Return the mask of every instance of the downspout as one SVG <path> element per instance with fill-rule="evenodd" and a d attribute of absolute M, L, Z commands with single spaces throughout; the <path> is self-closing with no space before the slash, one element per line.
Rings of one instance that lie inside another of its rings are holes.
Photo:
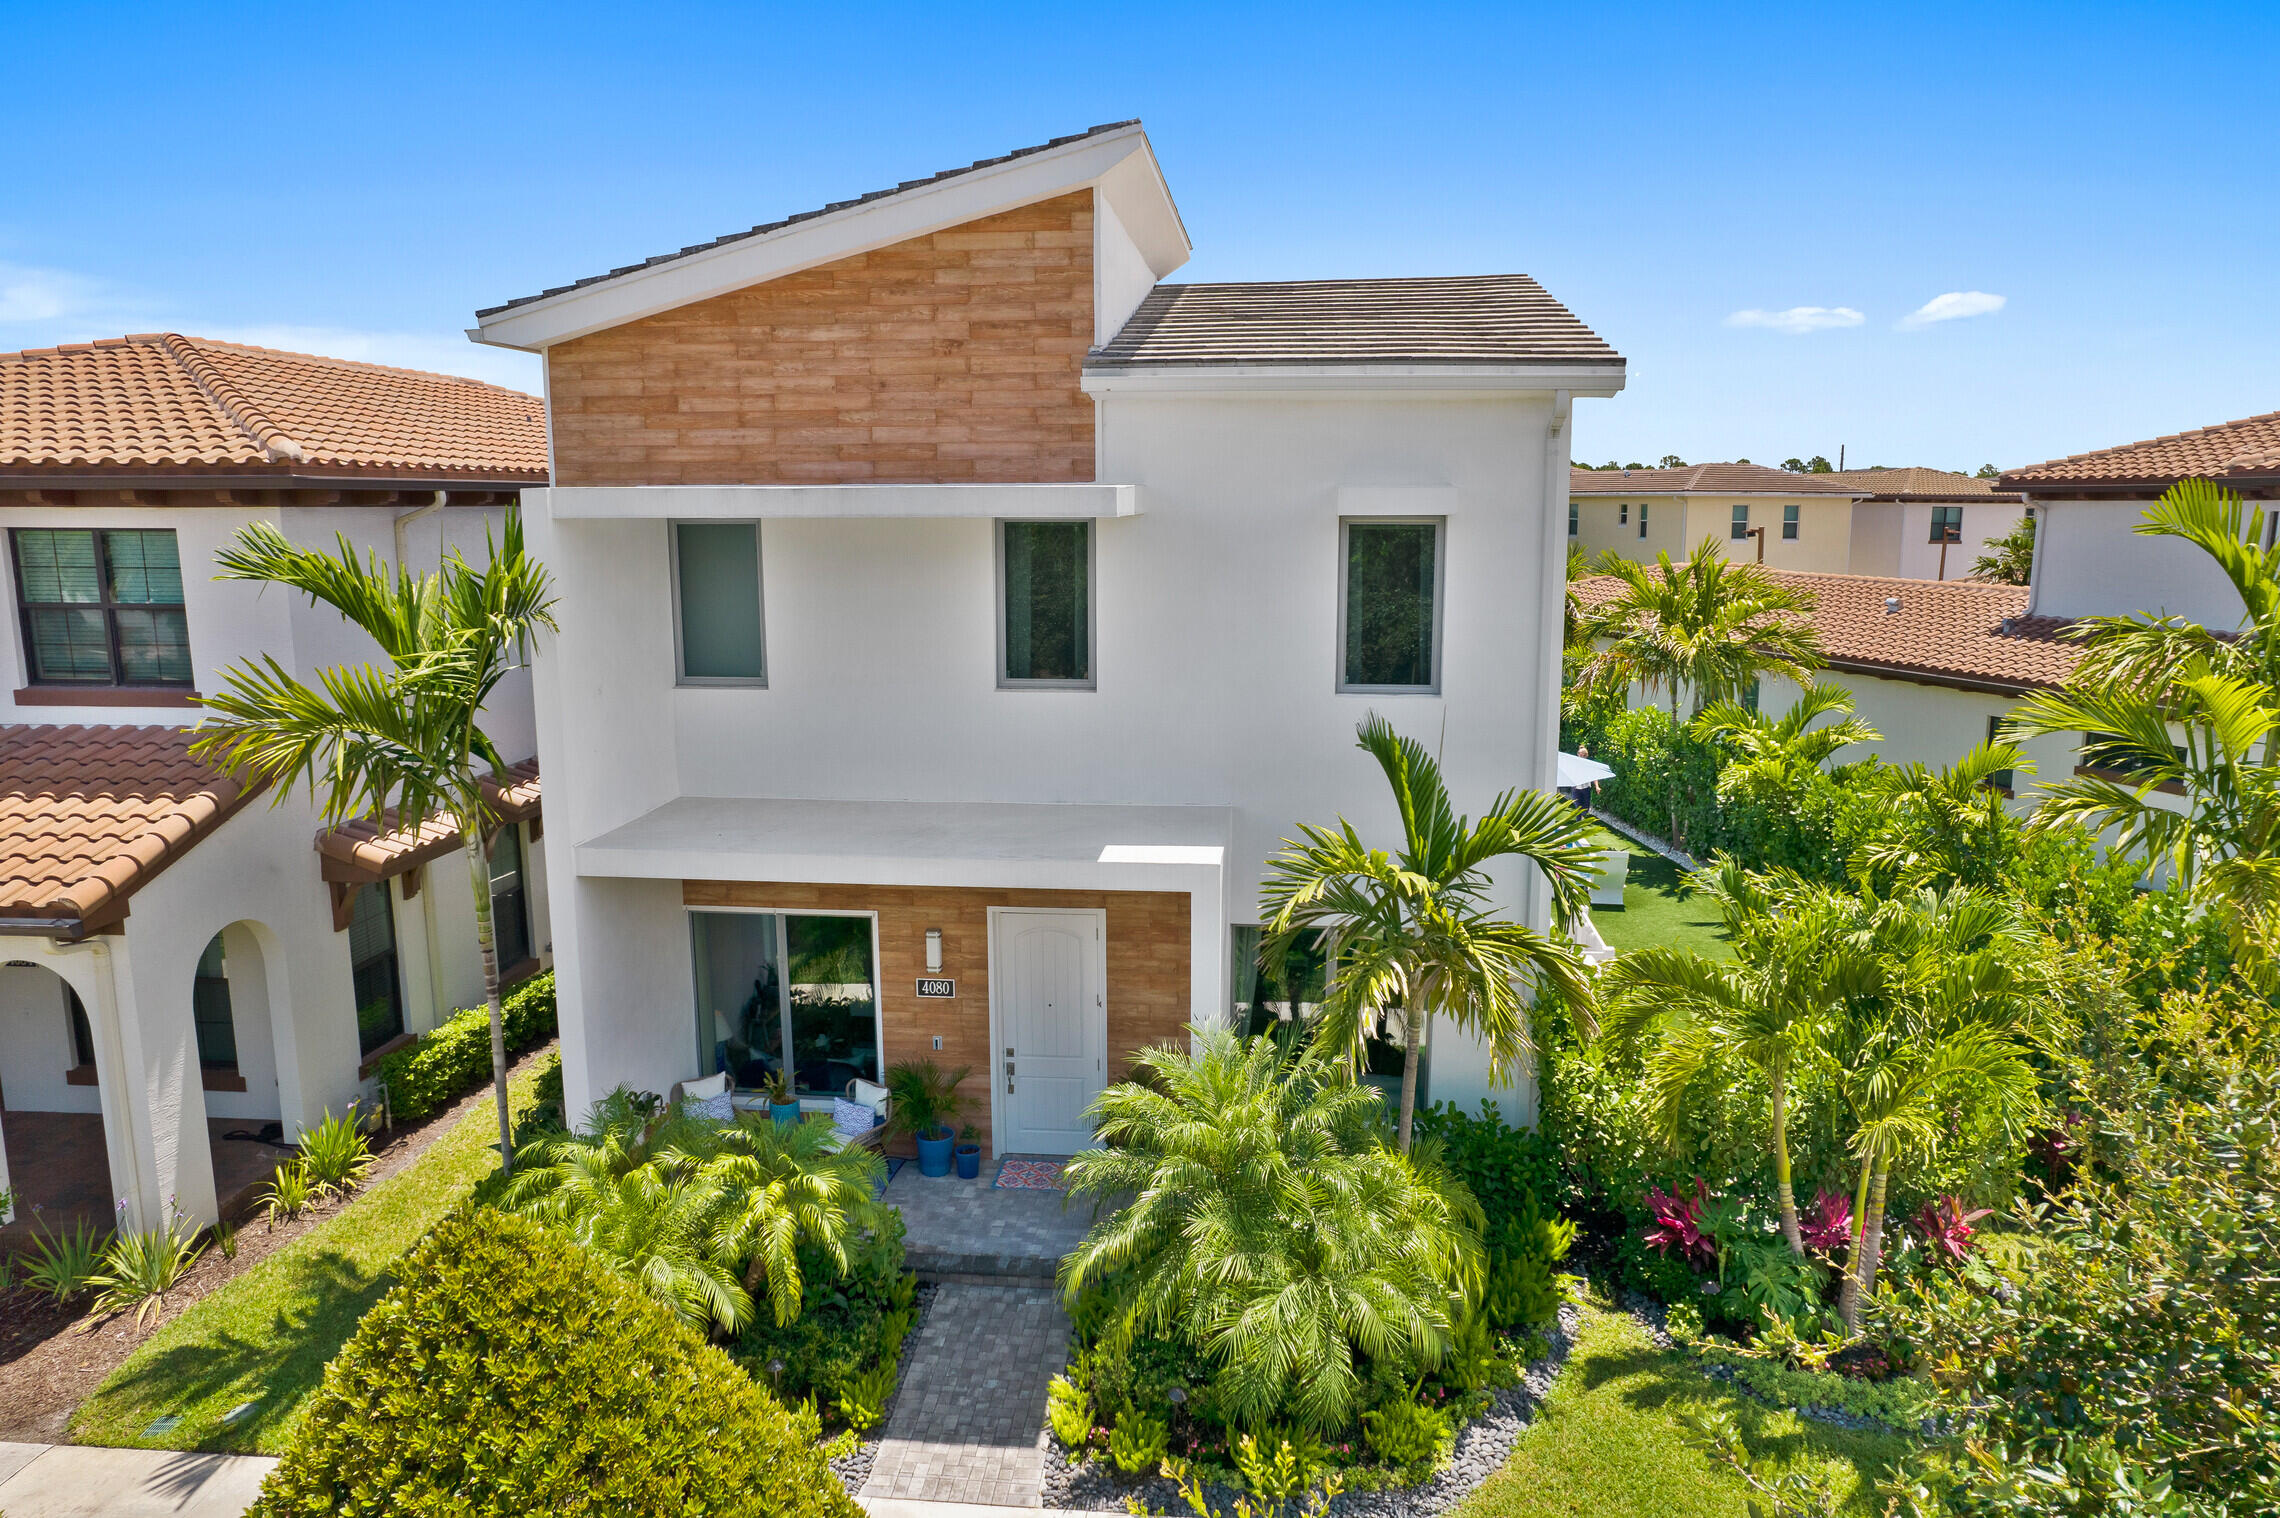
<path fill-rule="evenodd" d="M 108 941 L 98 936 L 73 942 L 53 941 L 49 948 L 57 955 L 83 950 L 93 955 L 97 965 L 97 991 L 93 1031 L 100 1042 L 98 1053 L 98 1094 L 100 1103 L 102 1073 L 106 1064 L 114 1074 L 117 1123 L 106 1120 L 107 1141 L 122 1155 L 131 1193 L 130 1206 L 137 1228 L 157 1226 L 143 1214 L 144 1201 L 154 1189 L 142 1166 L 142 1153 L 133 1131 L 134 1083 L 129 1078 L 118 1007 L 115 966 Z"/>
<path fill-rule="evenodd" d="M 406 532 L 409 525 L 441 510 L 446 504 L 447 494 L 444 490 L 433 491 L 432 500 L 427 504 L 396 515 L 392 521 L 394 563 L 401 573 L 407 553 Z"/>

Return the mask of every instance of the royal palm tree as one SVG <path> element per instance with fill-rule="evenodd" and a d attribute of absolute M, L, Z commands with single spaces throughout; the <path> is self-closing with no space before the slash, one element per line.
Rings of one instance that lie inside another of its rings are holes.
<path fill-rule="evenodd" d="M 2014 851 L 2020 824 L 2009 809 L 2011 777 L 2035 768 L 2019 749 L 2007 742 L 1992 742 L 1973 747 L 1954 764 L 1934 770 L 1920 763 L 1872 768 L 1859 776 L 1858 785 L 1884 802 L 1875 821 L 1856 845 L 1848 865 L 1861 885 L 1900 889 L 1957 884 L 1995 886 Z"/>
<path fill-rule="evenodd" d="M 473 886 L 477 938 L 489 1015 L 502 1166 L 511 1166 L 511 1129 L 498 964 L 493 930 L 488 843 L 498 819 L 485 795 L 485 782 L 504 784 L 506 762 L 480 724 L 499 682 L 527 663 L 533 635 L 554 626 L 549 576 L 525 551 L 520 518 L 510 511 L 502 537 L 479 568 L 454 550 L 435 574 L 415 575 L 374 555 L 362 558 L 343 534 L 333 555 L 294 546 L 273 523 L 252 523 L 216 556 L 222 578 L 275 584 L 332 608 L 375 641 L 386 662 L 321 670 L 313 686 L 293 675 L 270 654 L 232 664 L 207 709 L 191 754 L 232 774 L 273 783 L 272 804 L 282 804 L 304 783 L 332 826 L 363 816 L 412 827 L 440 815 L 459 831 Z"/>
<path fill-rule="evenodd" d="M 1579 672 L 1578 684 L 1599 694 L 1619 696 L 1635 684 L 1666 692 L 1673 723 L 1678 722 L 1681 692 L 1691 693 L 1694 713 L 1719 700 L 1740 699 L 1763 674 L 1783 675 L 1803 687 L 1824 661 L 1819 637 L 1807 619 L 1816 602 L 1810 591 L 1778 582 L 1759 565 L 1729 561 L 1715 538 L 1705 538 L 1682 564 L 1664 552 L 1651 567 L 1611 556 L 1601 559 L 1601 569 L 1622 583 L 1588 615 L 1578 635 L 1598 646 Z"/>
<path fill-rule="evenodd" d="M 1705 708 L 1690 725 L 1695 736 L 1727 744 L 1736 757 L 1719 775 L 1720 793 L 1750 795 L 1769 800 L 1791 791 L 1799 774 L 1822 768 L 1838 751 L 1855 744 L 1880 740 L 1882 733 L 1855 715 L 1853 693 L 1841 686 L 1817 683 L 1806 686 L 1800 697 L 1779 719 L 1770 719 L 1734 700 L 1720 701 Z M 1831 713 L 1843 713 L 1838 720 L 1816 729 L 1810 724 Z"/>
<path fill-rule="evenodd" d="M 1666 1138 L 1675 1142 L 1687 1125 L 1694 1082 L 1705 1069 L 1736 1060 L 1760 1071 L 1770 1090 L 1769 1116 L 1781 1232 L 1795 1255 L 1804 1256 L 1787 1141 L 1791 1073 L 1814 1052 L 1831 1024 L 1852 1004 L 1882 987 L 1883 963 L 1857 939 L 1861 903 L 1843 892 L 1807 885 L 1792 874 L 1755 876 L 1730 861 L 1695 874 L 1691 883 L 1718 908 L 1735 951 L 1730 963 L 1663 946 L 1632 950 L 1612 963 L 1602 989 L 1606 1037 L 1645 1049 L 1646 1076 Z"/>
<path fill-rule="evenodd" d="M 1359 746 L 1376 758 L 1392 789 L 1402 828 L 1397 851 L 1372 849 L 1343 817 L 1335 829 L 1303 824 L 1304 842 L 1290 842 L 1270 861 L 1260 900 L 1268 918 L 1261 959 L 1276 961 L 1300 934 L 1317 934 L 1329 970 L 1314 1038 L 1354 1069 L 1366 1058 L 1367 1040 L 1388 1012 L 1398 1008 L 1405 1051 L 1396 1142 L 1406 1152 L 1411 1140 L 1419 1050 L 1436 1014 L 1480 1037 L 1489 1048 L 1492 1080 L 1505 1080 L 1532 1051 L 1525 1013 L 1526 997 L 1542 987 L 1556 987 L 1589 1026 L 1590 991 L 1580 954 L 1561 928 L 1581 910 L 1601 853 L 1582 814 L 1545 793 L 1505 792 L 1477 822 L 1455 814 L 1437 764 L 1424 748 L 1373 713 L 1359 726 Z M 1533 864 L 1549 883 L 1554 929 L 1543 933 L 1500 916 L 1492 898 L 1491 867 L 1507 859 Z"/>
<path fill-rule="evenodd" d="M 1069 1305 L 1113 1279 L 1112 1332 L 1144 1332 L 1193 1345 L 1219 1365 L 1213 1384 L 1221 1412 L 1237 1428 L 1292 1417 L 1320 1434 L 1350 1426 L 1367 1361 L 1413 1377 L 1439 1364 L 1449 1348 L 1454 1303 L 1479 1297 L 1483 1275 L 1478 1204 L 1429 1157 L 1400 1154 L 1383 1141 L 1374 1096 L 1319 1050 L 1287 1051 L 1273 1041 L 1216 1029 L 1186 1044 L 1144 1050 L 1135 1063 L 1136 1080 L 1109 1087 L 1091 1109 L 1102 1147 L 1077 1154 L 1064 1172 L 1068 1196 L 1101 1203 L 1087 1237 L 1060 1263 L 1059 1282 Z"/>

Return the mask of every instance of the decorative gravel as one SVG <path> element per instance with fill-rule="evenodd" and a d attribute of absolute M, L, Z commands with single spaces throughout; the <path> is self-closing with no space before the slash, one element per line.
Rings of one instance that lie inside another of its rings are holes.
<path fill-rule="evenodd" d="M 1431 1518 L 1454 1507 L 1503 1465 L 1566 1361 L 1580 1332 L 1581 1311 L 1572 1304 L 1562 1307 L 1555 1325 L 1545 1333 L 1549 1352 L 1524 1368 L 1519 1385 L 1494 1392 L 1488 1409 L 1457 1432 L 1451 1458 L 1420 1485 L 1377 1491 L 1346 1491 L 1330 1503 L 1329 1518 Z M 1073 1464 L 1049 1431 L 1045 1437 L 1044 1507 L 1122 1512 L 1127 1496 L 1137 1496 L 1151 1514 L 1183 1514 L 1187 1508 L 1174 1483 L 1160 1476 L 1140 1481 L 1121 1481 L 1104 1459 Z M 1208 1490 L 1213 1506 L 1222 1511 L 1233 1511 L 1239 1492 L 1215 1485 Z"/>
<path fill-rule="evenodd" d="M 867 1483 L 892 1413 L 903 1391 L 903 1381 L 899 1376 L 896 1387 L 889 1398 L 879 1423 L 866 1435 L 860 1437 L 853 1451 L 828 1462 L 850 1499 L 854 1499 Z M 917 1310 L 910 1333 L 903 1342 L 905 1351 L 916 1338 L 931 1311 L 938 1288 L 934 1283 L 923 1283 L 918 1286 L 915 1299 Z"/>

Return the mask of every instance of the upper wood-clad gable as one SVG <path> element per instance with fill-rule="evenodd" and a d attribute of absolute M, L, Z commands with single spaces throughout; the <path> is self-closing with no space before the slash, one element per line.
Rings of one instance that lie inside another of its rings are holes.
<path fill-rule="evenodd" d="M 1080 390 L 1080 365 L 1093 337 L 1094 191 L 1085 189 L 785 276 L 560 343 L 547 351 L 556 483 L 564 485 L 1062 482 L 1093 479 L 1094 403 Z"/>

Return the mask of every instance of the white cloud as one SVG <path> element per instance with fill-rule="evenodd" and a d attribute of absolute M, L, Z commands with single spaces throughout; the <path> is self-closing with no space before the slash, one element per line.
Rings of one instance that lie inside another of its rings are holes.
<path fill-rule="evenodd" d="M 61 270 L 0 262 L 0 329 L 33 328 L 32 336 L 42 335 L 55 324 L 65 323 L 95 331 L 132 309 L 133 302 L 106 281 Z"/>
<path fill-rule="evenodd" d="M 1732 327 L 1765 328 L 1792 334 L 1802 334 L 1820 330 L 1860 326 L 1865 319 L 1861 311 L 1847 307 L 1798 306 L 1779 311 L 1748 309 L 1735 312 L 1725 319 L 1725 324 Z"/>
<path fill-rule="evenodd" d="M 2005 296 L 1978 291 L 1961 291 L 1940 294 L 1896 324 L 1903 329 L 1919 328 L 1935 323 L 1989 314 L 2001 310 L 2006 304 Z"/>
<path fill-rule="evenodd" d="M 458 333 L 369 331 L 345 328 L 272 324 L 252 327 L 188 327 L 181 330 L 218 340 L 470 377 L 536 394 L 542 387 L 542 365 L 537 355 L 478 345 Z"/>

